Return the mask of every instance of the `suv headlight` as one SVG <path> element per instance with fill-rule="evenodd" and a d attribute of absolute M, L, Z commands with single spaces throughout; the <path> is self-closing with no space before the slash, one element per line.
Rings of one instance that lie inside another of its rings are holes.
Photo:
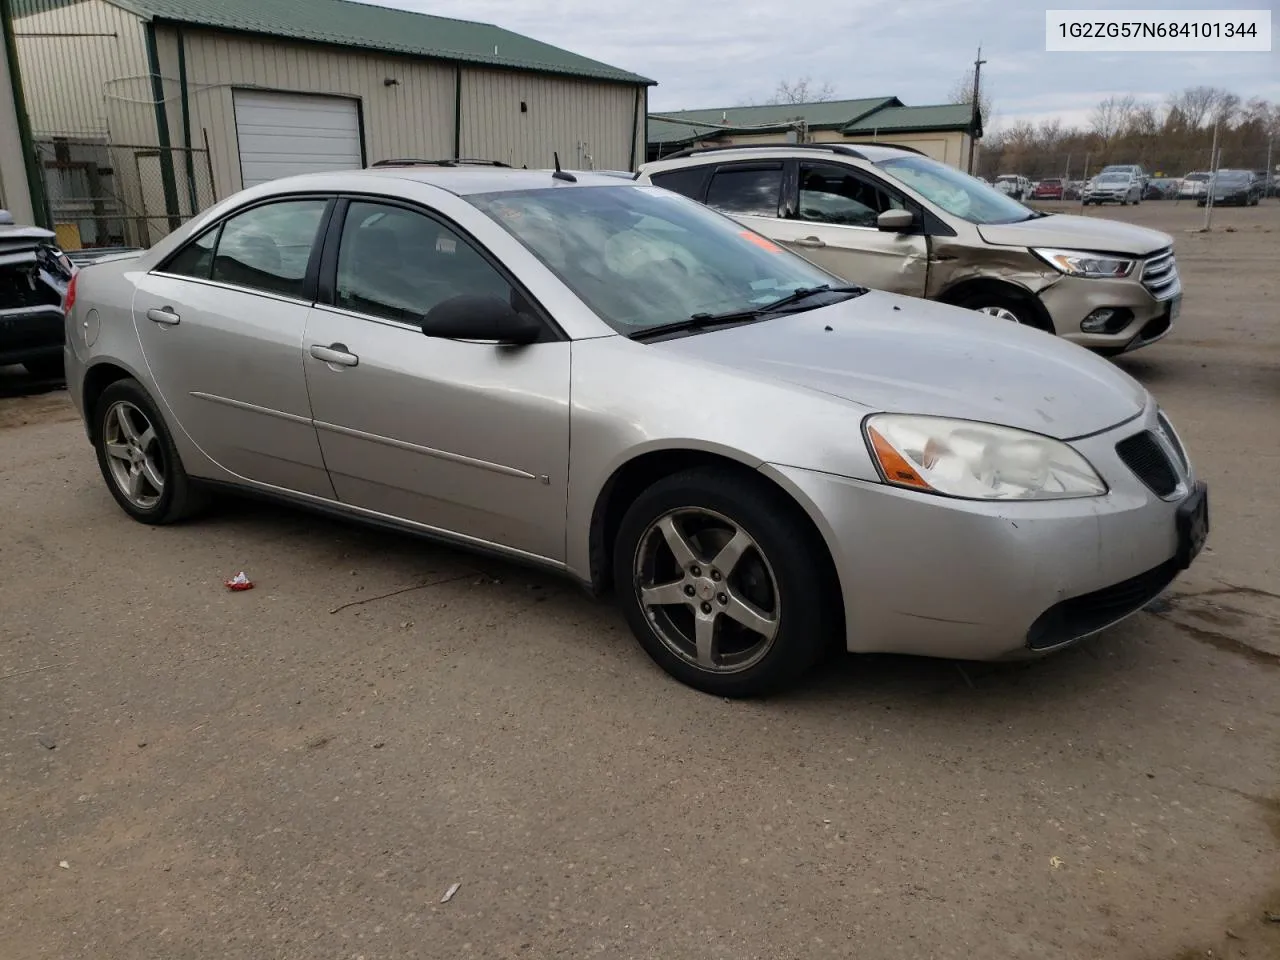
<path fill-rule="evenodd" d="M 1073 276 L 1093 278 L 1120 278 L 1130 275 L 1136 263 L 1135 259 L 1114 257 L 1085 251 L 1081 251 L 1041 248 L 1032 248 L 1033 253 L 1060 272 Z"/>
<path fill-rule="evenodd" d="M 1063 442 L 1034 433 L 988 423 L 920 415 L 874 414 L 864 421 L 867 443 L 886 483 L 910 489 L 968 499 L 1023 500 L 1065 499 L 1099 496 L 1108 492 L 1105 484 L 1085 458 Z"/>

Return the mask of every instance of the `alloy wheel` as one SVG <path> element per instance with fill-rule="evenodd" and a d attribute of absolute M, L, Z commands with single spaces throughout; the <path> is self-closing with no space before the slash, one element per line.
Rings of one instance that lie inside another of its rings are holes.
<path fill-rule="evenodd" d="M 987 306 L 975 308 L 978 312 L 1003 320 L 1017 323 L 1021 322 L 1020 318 L 1012 311 L 1006 307 L 1000 306 Z"/>
<path fill-rule="evenodd" d="M 163 452 L 156 430 L 144 412 L 137 405 L 120 399 L 109 407 L 103 419 L 103 442 L 111 475 L 122 495 L 135 507 L 141 510 L 153 510 L 164 493 L 166 471 Z"/>
<path fill-rule="evenodd" d="M 746 671 L 767 655 L 779 634 L 781 606 L 777 580 L 760 546 L 742 526 L 714 510 L 688 507 L 669 511 L 652 522 L 640 538 L 634 560 L 634 582 L 639 603 L 657 637 L 672 653 L 703 671 L 725 674 Z"/>

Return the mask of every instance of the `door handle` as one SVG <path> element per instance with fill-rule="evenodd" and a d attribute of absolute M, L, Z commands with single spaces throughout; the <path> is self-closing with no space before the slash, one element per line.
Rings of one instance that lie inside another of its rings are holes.
<path fill-rule="evenodd" d="M 358 365 L 358 356 L 350 352 L 344 343 L 335 343 L 327 346 L 317 344 L 310 346 L 310 356 L 329 364 L 347 367 L 354 367 Z"/>
<path fill-rule="evenodd" d="M 167 305 L 162 308 L 152 308 L 147 310 L 146 315 L 148 319 L 156 323 L 164 325 L 176 325 L 180 323 L 180 317 L 171 307 Z"/>
<path fill-rule="evenodd" d="M 801 247 L 812 248 L 820 248 L 826 246 L 825 242 L 817 236 L 810 236 L 793 241 L 794 245 Z"/>

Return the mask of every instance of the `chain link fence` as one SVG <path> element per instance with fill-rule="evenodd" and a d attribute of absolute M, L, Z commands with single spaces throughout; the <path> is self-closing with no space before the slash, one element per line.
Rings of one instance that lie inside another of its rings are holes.
<path fill-rule="evenodd" d="M 149 247 L 172 230 L 217 201 L 209 155 L 205 149 L 110 143 L 104 140 L 51 138 L 37 140 L 36 145 L 50 214 L 61 247 L 67 251 L 116 246 Z"/>

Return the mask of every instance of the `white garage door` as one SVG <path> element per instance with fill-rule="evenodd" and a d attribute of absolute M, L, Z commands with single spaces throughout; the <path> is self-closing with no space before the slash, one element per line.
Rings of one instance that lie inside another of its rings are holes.
<path fill-rule="evenodd" d="M 296 174 L 360 168 L 362 164 L 361 140 L 356 100 L 328 96 L 235 90 L 233 97 L 243 186 L 247 188 L 271 180 Z"/>

